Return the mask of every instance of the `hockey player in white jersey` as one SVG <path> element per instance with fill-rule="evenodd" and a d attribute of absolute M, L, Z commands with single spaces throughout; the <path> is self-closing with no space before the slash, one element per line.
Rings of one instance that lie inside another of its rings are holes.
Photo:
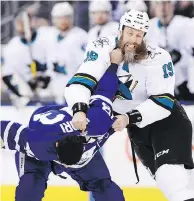
<path fill-rule="evenodd" d="M 95 26 L 90 29 L 88 35 L 89 33 L 89 41 L 91 41 L 96 39 L 99 37 L 107 36 L 108 35 L 117 34 L 118 30 L 118 26 L 119 26 L 118 22 L 111 21 L 112 10 L 112 6 L 110 2 L 106 0 L 107 1 L 104 1 L 94 0 L 90 2 L 89 8 L 90 18 L 92 22 Z"/>
<path fill-rule="evenodd" d="M 194 36 L 193 38 L 194 34 L 194 18 L 192 18 L 191 20 L 190 18 L 189 29 L 188 33 L 189 37 L 187 37 L 188 40 L 189 50 L 191 56 L 189 60 L 188 73 L 188 81 L 187 86 L 189 90 L 193 95 L 194 93 Z"/>
<path fill-rule="evenodd" d="M 34 92 L 38 87 L 45 89 L 48 85 L 50 81 L 50 77 L 47 75 L 46 56 L 46 46 L 48 42 L 45 40 L 46 28 L 41 28 L 34 31 L 30 26 L 30 20 L 25 12 L 21 12 L 16 16 L 15 23 L 16 30 L 19 35 L 12 38 L 10 42 L 6 46 L 4 50 L 4 64 L 2 70 L 3 80 L 8 87 L 11 91 L 16 97 L 17 102 L 23 103 L 24 105 L 28 103 Z M 23 20 L 29 20 L 29 23 Z"/>
<path fill-rule="evenodd" d="M 187 100 L 194 100 L 194 95 L 189 92 L 187 85 L 189 77 L 188 68 L 188 63 L 190 55 L 188 54 L 187 43 L 191 42 L 187 40 L 189 32 L 189 23 L 190 19 L 186 17 L 178 15 L 174 15 L 174 7 L 175 1 L 153 1 L 151 6 L 154 6 L 155 12 L 156 17 L 150 20 L 150 24 L 148 32 L 145 38 L 150 42 L 152 42 L 168 51 L 172 58 L 173 63 L 175 67 L 175 74 L 176 78 L 175 81 L 176 91 L 176 95 L 178 99 Z"/>
<path fill-rule="evenodd" d="M 83 109 L 88 105 L 90 96 L 107 68 L 112 63 L 119 65 L 117 73 L 120 83 L 119 89 L 116 95 L 113 105 L 114 110 L 119 114 L 113 125 L 114 131 L 121 131 L 125 128 L 127 128 L 130 140 L 135 151 L 143 164 L 152 174 L 155 177 L 157 185 L 170 201 L 194 201 L 194 191 L 188 186 L 189 180 L 187 169 L 193 169 L 194 165 L 192 157 L 192 128 L 191 123 L 182 107 L 174 97 L 174 87 L 175 79 L 173 63 L 168 52 L 163 49 L 145 42 L 144 38 L 149 26 L 149 19 L 147 13 L 131 10 L 123 15 L 120 21 L 119 32 L 118 36 L 102 38 L 92 42 L 88 45 L 85 59 L 77 72 L 68 84 L 65 90 L 65 97 L 68 105 L 78 109 L 72 120 L 74 127 L 83 131 L 86 127 L 86 116 Z M 111 51 L 118 47 L 118 52 L 117 57 L 123 57 L 123 61 L 121 64 L 116 57 L 110 58 Z"/>
<path fill-rule="evenodd" d="M 49 68 L 52 73 L 52 80 L 50 85 L 52 94 L 55 98 L 55 101 L 59 104 L 64 104 L 64 98 L 63 96 L 64 92 L 64 86 L 74 74 L 77 70 L 83 59 L 83 58 L 88 40 L 88 36 L 87 32 L 80 28 L 73 25 L 73 18 L 74 14 L 73 7 L 67 2 L 63 2 L 55 4 L 51 12 L 52 20 L 55 26 L 53 29 L 53 35 L 51 40 L 53 41 L 53 45 L 51 48 L 49 55 Z"/>

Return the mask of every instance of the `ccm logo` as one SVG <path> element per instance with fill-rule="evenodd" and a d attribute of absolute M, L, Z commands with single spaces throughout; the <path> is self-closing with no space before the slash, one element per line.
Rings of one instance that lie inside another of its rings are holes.
<path fill-rule="evenodd" d="M 164 150 L 160 152 L 155 155 L 155 160 L 159 157 L 165 154 L 168 154 L 169 150 L 169 149 L 165 150 Z"/>

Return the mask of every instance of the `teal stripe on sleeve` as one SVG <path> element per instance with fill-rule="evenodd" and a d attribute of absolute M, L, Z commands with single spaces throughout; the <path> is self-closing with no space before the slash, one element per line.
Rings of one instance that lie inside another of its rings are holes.
<path fill-rule="evenodd" d="M 155 101 L 156 99 L 157 101 L 165 106 L 166 106 L 172 109 L 174 104 L 174 101 L 171 100 L 167 98 L 161 97 L 162 98 L 156 97 L 154 97 Z"/>

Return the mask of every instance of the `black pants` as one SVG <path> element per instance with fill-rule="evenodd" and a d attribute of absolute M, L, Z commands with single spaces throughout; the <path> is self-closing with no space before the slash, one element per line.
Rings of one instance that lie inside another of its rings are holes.
<path fill-rule="evenodd" d="M 164 119 L 147 126 L 143 128 L 139 128 L 135 126 L 128 129 L 128 134 L 137 155 L 145 167 L 150 170 L 153 176 L 157 170 L 161 165 L 166 164 L 184 164 L 186 169 L 190 169 L 194 168 L 194 165 L 192 157 L 192 127 L 191 123 L 186 114 L 182 106 L 176 101 L 175 102 L 174 107 L 172 112 L 170 116 Z"/>

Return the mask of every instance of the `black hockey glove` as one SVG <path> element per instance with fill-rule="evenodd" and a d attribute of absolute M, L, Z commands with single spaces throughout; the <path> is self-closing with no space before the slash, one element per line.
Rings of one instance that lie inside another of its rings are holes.
<path fill-rule="evenodd" d="M 38 87 L 45 89 L 47 88 L 50 82 L 51 78 L 50 76 L 40 76 L 38 77 L 37 78 L 37 83 Z"/>
<path fill-rule="evenodd" d="M 180 52 L 174 49 L 175 50 L 169 51 L 169 52 L 171 56 L 172 60 L 172 61 L 174 65 L 180 61 L 182 56 Z"/>

